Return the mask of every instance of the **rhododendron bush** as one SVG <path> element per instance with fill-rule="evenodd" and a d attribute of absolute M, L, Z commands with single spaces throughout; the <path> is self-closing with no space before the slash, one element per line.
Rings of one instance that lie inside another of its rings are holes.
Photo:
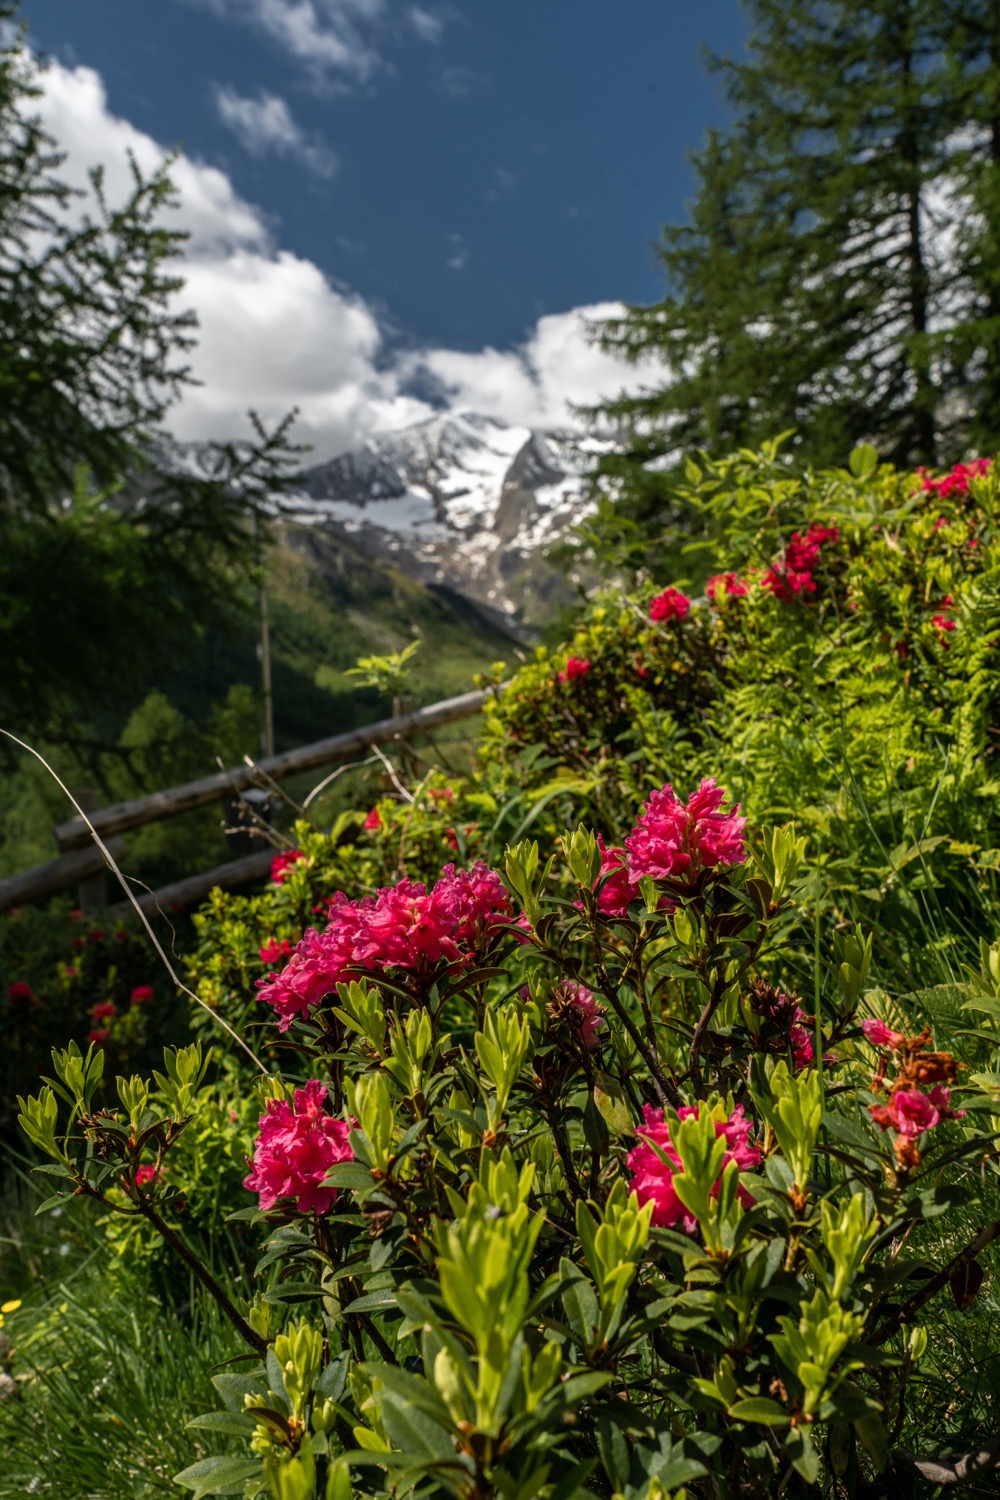
<path fill-rule="evenodd" d="M 756 831 L 715 777 L 656 786 L 613 846 L 586 829 L 560 836 L 548 861 L 531 840 L 508 848 L 500 865 L 447 866 L 430 882 L 403 876 L 363 895 L 329 890 L 290 949 L 272 953 L 257 986 L 255 1042 L 266 1043 L 256 1082 L 243 1085 L 258 1122 L 245 1141 L 244 1200 L 234 1219 L 261 1247 L 255 1271 L 237 1265 L 220 1281 L 182 1235 L 184 1201 L 173 1166 L 199 1119 L 208 1059 L 199 1045 L 167 1054 L 165 1072 L 104 1083 L 100 1048 L 54 1053 L 54 1077 L 21 1104 L 22 1125 L 62 1191 L 96 1199 L 136 1232 L 164 1238 L 244 1338 L 248 1357 L 215 1374 L 221 1409 L 191 1421 L 210 1451 L 175 1478 L 187 1493 L 337 1499 L 366 1495 L 485 1497 L 707 1497 L 908 1494 L 929 1465 L 989 1471 L 999 1445 L 948 1457 L 950 1429 L 929 1430 L 920 1400 L 931 1364 L 952 1348 L 945 1298 L 967 1307 L 980 1291 L 1000 1222 L 978 1223 L 998 1171 L 1000 948 L 986 948 L 971 992 L 985 1017 L 960 1058 L 908 1023 L 873 980 L 873 935 L 818 920 L 804 945 L 801 915 L 815 874 L 795 828 Z M 306 877 L 307 858 L 284 865 L 281 891 Z"/>

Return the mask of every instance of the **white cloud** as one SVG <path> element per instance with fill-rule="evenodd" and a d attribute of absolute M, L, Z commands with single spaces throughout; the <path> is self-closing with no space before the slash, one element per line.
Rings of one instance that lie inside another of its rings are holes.
<path fill-rule="evenodd" d="M 385 18 L 386 0 L 194 0 L 221 17 L 252 25 L 267 35 L 294 59 L 304 64 L 319 78 L 334 74 L 354 83 L 367 81 L 382 65 L 377 42 Z"/>
<path fill-rule="evenodd" d="M 316 264 L 274 245 L 260 210 L 240 198 L 222 171 L 182 157 L 170 167 L 181 198 L 173 221 L 192 235 L 180 270 L 186 282 L 179 301 L 197 312 L 201 333 L 189 362 L 202 384 L 190 390 L 169 415 L 169 427 L 181 439 L 247 436 L 249 407 L 270 421 L 297 405 L 301 412 L 294 436 L 313 445 L 316 462 L 351 446 L 377 431 L 397 428 L 431 414 L 432 406 L 408 392 L 420 389 L 419 375 L 447 393 L 450 403 L 528 426 L 567 426 L 567 401 L 586 403 L 616 391 L 623 382 L 623 367 L 587 344 L 584 322 L 611 310 L 608 304 L 542 317 L 521 348 L 467 353 L 441 348 L 387 358 L 378 319 L 362 298 L 334 288 Z M 129 189 L 129 151 L 147 173 L 165 160 L 165 151 L 150 137 L 109 111 L 100 75 L 87 67 L 66 68 L 54 63 L 44 72 L 38 109 L 49 131 L 69 154 L 60 174 L 73 184 L 85 185 L 89 167 L 103 162 L 110 202 L 120 201 Z"/>
<path fill-rule="evenodd" d="M 440 41 L 444 28 L 444 24 L 441 16 L 419 5 L 414 5 L 409 8 L 408 17 L 410 24 L 417 35 L 421 40 L 431 43 L 436 43 Z"/>
<path fill-rule="evenodd" d="M 407 357 L 412 374 L 425 369 L 443 388 L 454 405 L 470 407 L 508 422 L 547 427 L 573 426 L 576 422 L 569 409 L 573 405 L 589 405 L 617 394 L 627 382 L 634 389 L 636 381 L 626 382 L 626 372 L 621 362 L 596 348 L 588 337 L 587 323 L 621 312 L 620 304 L 600 303 L 540 318 L 526 341 L 513 351 L 488 348 L 473 353 L 439 348 Z"/>
<path fill-rule="evenodd" d="M 218 86 L 215 91 L 216 106 L 221 119 L 230 128 L 247 151 L 258 156 L 271 152 L 296 159 L 317 175 L 328 178 L 334 174 L 338 165 L 336 156 L 320 139 L 307 135 L 294 119 L 285 100 L 274 94 L 262 92 L 256 99 L 240 95 L 230 86 Z"/>

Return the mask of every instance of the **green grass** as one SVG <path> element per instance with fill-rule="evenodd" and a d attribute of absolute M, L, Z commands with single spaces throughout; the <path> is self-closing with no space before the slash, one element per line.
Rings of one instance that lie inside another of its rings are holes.
<path fill-rule="evenodd" d="M 89 1205 L 70 1201 L 63 1210 L 34 1218 L 35 1192 L 18 1179 L 6 1185 L 0 1205 L 0 1300 L 22 1296 L 23 1308 L 7 1317 L 4 1331 L 14 1344 L 13 1367 L 21 1397 L 0 1402 L 0 1498 L 42 1494 L 64 1500 L 135 1500 L 180 1494 L 171 1476 L 208 1453 L 224 1451 L 217 1434 L 187 1434 L 185 1422 L 218 1404 L 209 1379 L 217 1367 L 246 1350 L 222 1316 L 194 1291 L 174 1305 L 155 1293 L 148 1281 L 113 1263 Z"/>

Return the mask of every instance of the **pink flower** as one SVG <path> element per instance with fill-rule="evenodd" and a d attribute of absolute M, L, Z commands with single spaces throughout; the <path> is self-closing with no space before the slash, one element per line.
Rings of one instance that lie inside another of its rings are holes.
<path fill-rule="evenodd" d="M 905 1039 L 903 1033 L 893 1030 L 883 1021 L 877 1018 L 867 1017 L 862 1022 L 863 1031 L 866 1039 L 875 1046 L 897 1048 Z"/>
<path fill-rule="evenodd" d="M 261 962 L 269 965 L 291 955 L 293 951 L 292 943 L 288 939 L 272 940 L 260 948 L 259 955 Z"/>
<path fill-rule="evenodd" d="M 383 821 L 379 810 L 377 806 L 373 806 L 369 812 L 364 822 L 364 829 L 370 832 L 376 830 L 381 827 Z"/>
<path fill-rule="evenodd" d="M 599 834 L 597 840 L 601 856 L 600 874 L 593 888 L 598 891 L 597 908 L 602 914 L 609 917 L 626 915 L 628 904 L 639 897 L 638 880 L 632 877 L 627 866 L 625 849 L 617 847 L 607 848 Z"/>
<path fill-rule="evenodd" d="M 104 1047 L 110 1038 L 111 1035 L 110 1030 L 101 1028 L 93 1028 L 88 1033 L 87 1038 L 88 1042 L 98 1047 Z"/>
<path fill-rule="evenodd" d="M 112 1018 L 117 1015 L 117 1010 L 115 1004 L 110 1001 L 96 1003 L 91 1010 L 92 1018 L 95 1022 Z"/>
<path fill-rule="evenodd" d="M 305 858 L 304 850 L 296 849 L 279 852 L 272 861 L 270 878 L 275 884 L 282 884 L 287 877 L 287 870 L 296 863 Z"/>
<path fill-rule="evenodd" d="M 105 939 L 107 935 L 105 929 L 97 927 L 89 931 L 87 935 L 88 941 L 94 944 L 99 943 Z"/>
<path fill-rule="evenodd" d="M 10 1005 L 27 1006 L 34 1006 L 38 1004 L 30 985 L 24 981 L 15 981 L 7 988 L 7 998 Z"/>
<path fill-rule="evenodd" d="M 326 1212 L 337 1196 L 336 1188 L 324 1186 L 324 1178 L 334 1164 L 355 1159 L 348 1137 L 352 1126 L 326 1112 L 327 1086 L 315 1080 L 311 1080 L 294 1093 L 294 1103 L 272 1099 L 261 1119 L 253 1159 L 246 1161 L 251 1170 L 244 1180 L 243 1186 L 258 1194 L 261 1209 L 270 1211 L 280 1199 L 294 1200 L 298 1213 Z"/>
<path fill-rule="evenodd" d="M 457 871 L 449 864 L 431 890 L 407 878 L 355 903 L 339 892 L 329 906 L 329 924 L 324 932 L 308 928 L 283 970 L 258 982 L 260 1000 L 270 1003 L 279 1015 L 278 1029 L 285 1032 L 296 1015 L 305 1017 L 356 970 L 402 969 L 426 979 L 438 964 L 464 963 L 483 956 L 496 937 L 515 921 L 510 897 L 500 878 L 481 861 L 468 871 Z"/>
<path fill-rule="evenodd" d="M 674 1186 L 674 1175 L 682 1169 L 681 1159 L 671 1139 L 670 1128 L 662 1109 L 655 1109 L 647 1105 L 644 1109 L 645 1127 L 639 1131 L 641 1144 L 628 1153 L 627 1164 L 633 1174 L 632 1185 L 640 1205 L 653 1200 L 652 1225 L 660 1227 L 672 1227 L 678 1224 L 689 1234 L 695 1233 L 698 1221 L 681 1203 Z M 718 1194 L 722 1174 L 731 1162 L 735 1161 L 739 1171 L 753 1170 L 762 1160 L 759 1150 L 749 1143 L 754 1123 L 747 1118 L 742 1105 L 737 1105 L 727 1121 L 715 1121 L 715 1139 L 725 1135 L 727 1147 L 719 1177 L 713 1189 L 713 1197 Z M 678 1112 L 678 1119 L 698 1118 L 700 1106 L 683 1106 Z M 746 1188 L 740 1184 L 737 1194 L 744 1207 L 752 1206 L 755 1200 Z"/>
<path fill-rule="evenodd" d="M 572 682 L 587 675 L 592 668 L 589 659 L 583 659 L 572 656 L 567 657 L 565 669 L 557 674 L 557 681 L 564 683 Z"/>
<path fill-rule="evenodd" d="M 625 840 L 629 876 L 634 883 L 647 874 L 658 880 L 695 877 L 703 870 L 741 863 L 745 857 L 744 831 L 746 819 L 739 815 L 738 803 L 726 812 L 721 807 L 727 793 L 710 778 L 706 778 L 685 804 L 680 802 L 669 783 L 650 795 L 633 831 Z"/>
<path fill-rule="evenodd" d="M 133 988 L 130 995 L 130 1003 L 133 1005 L 138 1005 L 150 1002 L 153 998 L 153 988 L 148 985 L 140 985 Z"/>
<path fill-rule="evenodd" d="M 727 598 L 737 598 L 745 596 L 748 592 L 748 584 L 739 578 L 733 571 L 724 574 L 716 575 L 708 579 L 706 586 L 706 596 L 713 605 L 718 605 Z"/>
<path fill-rule="evenodd" d="M 673 586 L 669 586 L 651 600 L 649 608 L 650 618 L 655 622 L 684 621 L 690 609 L 691 599 Z"/>
<path fill-rule="evenodd" d="M 942 613 L 939 613 L 932 616 L 932 623 L 942 635 L 955 631 L 957 627 L 957 622 Z"/>
<path fill-rule="evenodd" d="M 955 1111 L 950 1106 L 950 1088 L 937 1084 L 928 1094 L 917 1088 L 898 1089 L 891 1094 L 886 1104 L 868 1105 L 869 1113 L 882 1130 L 893 1129 L 906 1138 L 915 1140 L 926 1131 L 935 1128 L 943 1118 L 962 1118 L 966 1111 Z"/>
<path fill-rule="evenodd" d="M 296 1015 L 304 1018 L 344 981 L 349 977 L 346 971 L 358 962 L 354 956 L 354 938 L 357 932 L 357 909 L 342 897 L 342 905 L 331 911 L 331 925 L 323 935 L 315 928 L 307 929 L 284 969 L 267 979 L 258 981 L 260 1000 L 271 1005 L 278 1014 L 278 1029 L 285 1033 Z"/>
<path fill-rule="evenodd" d="M 137 1187 L 142 1187 L 155 1181 L 161 1173 L 158 1167 L 148 1164 L 143 1164 L 136 1169 L 135 1176 L 135 1183 Z"/>

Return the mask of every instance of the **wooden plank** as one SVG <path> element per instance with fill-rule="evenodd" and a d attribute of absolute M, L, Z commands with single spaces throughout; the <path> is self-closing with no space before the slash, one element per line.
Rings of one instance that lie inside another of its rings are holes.
<path fill-rule="evenodd" d="M 98 810 L 91 818 L 92 825 L 103 838 L 205 806 L 259 783 L 262 774 L 275 781 L 344 760 L 372 746 L 408 737 L 477 713 L 491 694 L 478 690 L 366 726 L 259 761 L 256 766 L 242 766 L 137 799 Z M 55 827 L 56 840 L 61 850 L 83 846 L 91 836 L 83 819 L 77 816 Z"/>
<path fill-rule="evenodd" d="M 0 913 L 24 902 L 32 901 L 55 893 L 84 879 L 101 873 L 106 868 L 102 852 L 95 846 L 53 859 L 24 872 L 0 881 Z M 125 854 L 125 843 L 120 837 L 111 837 L 105 841 L 114 859 L 120 863 Z"/>
<path fill-rule="evenodd" d="M 197 875 L 192 876 L 154 892 L 135 890 L 136 899 L 141 909 L 148 914 L 153 914 L 159 909 L 169 916 L 171 910 L 184 909 L 200 903 L 213 888 L 231 889 L 264 878 L 269 874 L 272 861 L 278 851 L 271 847 L 265 849 Z M 109 909 L 109 917 L 123 917 L 134 908 L 130 902 L 123 902 Z"/>

